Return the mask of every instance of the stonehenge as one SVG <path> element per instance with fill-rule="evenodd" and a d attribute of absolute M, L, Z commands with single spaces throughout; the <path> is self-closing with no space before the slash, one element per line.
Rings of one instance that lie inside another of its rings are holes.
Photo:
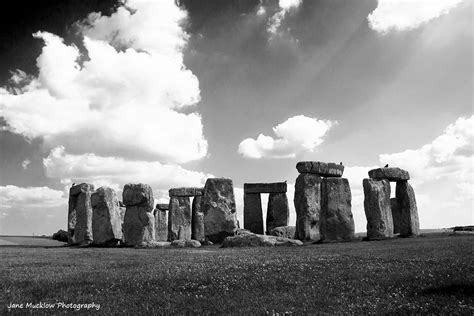
<path fill-rule="evenodd" d="M 91 204 L 93 212 L 92 221 L 93 243 L 97 245 L 117 245 L 122 238 L 122 225 L 121 212 L 117 195 L 113 189 L 108 187 L 101 187 L 91 194 Z"/>
<path fill-rule="evenodd" d="M 196 212 L 200 212 L 201 197 L 203 193 L 203 188 L 188 187 L 190 188 L 173 188 L 169 190 L 170 201 L 169 204 L 168 227 L 168 241 L 181 240 L 192 240 L 193 230 L 203 231 L 202 225 L 203 221 L 195 220 L 196 226 L 192 226 L 192 214 L 196 213 L 196 217 L 201 215 Z M 194 212 L 192 211 L 190 197 L 194 197 L 193 202 L 193 209 L 197 209 Z M 204 237 L 199 236 L 203 242 Z"/>
<path fill-rule="evenodd" d="M 402 237 L 411 237 L 420 235 L 418 213 L 414 190 L 408 182 L 410 178 L 408 171 L 399 168 L 387 167 L 370 170 L 368 173 L 369 179 L 363 179 L 364 195 L 364 208 L 367 220 L 367 239 L 391 238 L 396 232 Z M 396 182 L 395 194 L 395 198 L 390 199 L 390 182 Z"/>
<path fill-rule="evenodd" d="M 154 211 L 155 223 L 155 237 L 157 241 L 168 241 L 168 216 L 169 204 L 162 204 L 158 203 Z"/>
<path fill-rule="evenodd" d="M 278 182 L 276 183 L 244 183 L 244 228 L 256 234 L 263 234 L 263 216 L 261 202 L 261 193 L 269 193 L 268 205 L 267 208 L 266 229 L 267 233 L 277 227 L 288 225 L 289 211 L 287 196 L 287 186 L 286 182 Z"/>
<path fill-rule="evenodd" d="M 91 202 L 91 195 L 94 190 L 93 184 L 83 183 L 71 187 L 69 192 L 68 215 L 68 244 L 89 244 L 93 242 L 92 220 L 93 214 Z"/>

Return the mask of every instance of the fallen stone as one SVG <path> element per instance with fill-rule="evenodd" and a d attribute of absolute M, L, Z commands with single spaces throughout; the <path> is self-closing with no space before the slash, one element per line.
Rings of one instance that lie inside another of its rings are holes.
<path fill-rule="evenodd" d="M 147 249 L 158 248 L 168 248 L 171 246 L 171 242 L 163 241 L 150 241 L 146 242 L 143 242 L 135 246 L 135 248 Z"/>
<path fill-rule="evenodd" d="M 400 233 L 400 223 L 401 217 L 400 219 L 401 214 L 400 209 L 398 202 L 399 201 L 395 198 L 391 198 L 390 201 L 391 208 L 393 221 L 393 230 L 394 234 L 396 234 Z"/>
<path fill-rule="evenodd" d="M 296 167 L 299 173 L 302 174 L 310 173 L 311 174 L 316 174 L 323 177 L 342 177 L 344 170 L 344 165 L 334 163 L 330 163 L 313 161 L 303 161 L 297 163 Z"/>
<path fill-rule="evenodd" d="M 181 240 L 175 240 L 171 242 L 171 247 L 180 248 L 197 248 L 201 247 L 201 243 L 199 241 L 195 240 L 183 240 L 179 239 Z"/>
<path fill-rule="evenodd" d="M 295 237 L 296 227 L 294 226 L 279 226 L 281 227 L 276 227 L 271 230 L 270 229 L 269 235 L 273 236 L 282 237 L 292 239 L 296 238 Z"/>
<path fill-rule="evenodd" d="M 222 248 L 235 247 L 263 247 L 286 246 L 300 246 L 304 244 L 301 241 L 287 238 L 272 236 L 256 234 L 246 234 L 242 235 L 226 237 L 223 241 Z"/>
<path fill-rule="evenodd" d="M 64 230 L 61 229 L 54 233 L 52 237 L 53 240 L 57 240 L 63 242 L 68 242 L 68 232 Z"/>
<path fill-rule="evenodd" d="M 214 243 L 221 243 L 225 237 L 234 235 L 234 233 L 238 227 L 234 194 L 232 180 L 223 178 L 211 178 L 206 180 L 202 201 L 202 210 L 204 214 L 205 236 Z"/>
<path fill-rule="evenodd" d="M 147 242 L 155 241 L 155 220 L 153 214 L 152 214 L 154 201 L 152 189 L 149 185 L 143 184 L 125 184 L 123 191 L 123 200 L 126 207 L 123 224 L 122 224 L 124 244 L 127 246 L 135 246 Z"/>
<path fill-rule="evenodd" d="M 156 209 L 164 211 L 168 211 L 169 209 L 169 203 L 159 203 L 157 204 L 156 205 Z"/>
<path fill-rule="evenodd" d="M 91 203 L 93 211 L 92 225 L 93 235 L 93 243 L 96 245 L 117 244 L 117 242 L 122 240 L 122 226 L 121 213 L 118 198 L 116 193 L 112 188 L 106 187 L 101 187 L 91 195 Z"/>
<path fill-rule="evenodd" d="M 400 216 L 399 228 L 401 237 L 409 237 L 416 236 L 420 235 L 420 231 L 418 213 L 415 195 L 414 191 L 411 185 L 406 181 L 398 181 L 396 184 L 396 199 L 398 200 Z"/>
<path fill-rule="evenodd" d="M 266 225 L 267 233 L 271 230 L 276 227 L 284 226 L 288 226 L 289 212 L 288 201 L 286 193 L 270 193 L 268 200 L 267 212 Z"/>
<path fill-rule="evenodd" d="M 204 213 L 203 213 L 201 208 L 202 202 L 202 196 L 196 196 L 193 198 L 192 207 L 192 225 L 191 238 L 192 240 L 196 240 L 202 243 L 203 242 L 205 241 L 204 217 Z"/>
<path fill-rule="evenodd" d="M 321 223 L 320 228 L 320 234 L 321 242 L 351 241 L 355 239 L 354 231 L 355 229 L 353 216 L 351 208 L 351 192 L 348 180 L 345 178 L 324 178 L 322 185 L 322 203 L 320 219 Z"/>
<path fill-rule="evenodd" d="M 155 224 L 155 237 L 157 241 L 167 241 L 168 239 L 168 211 L 157 208 L 154 212 Z"/>
<path fill-rule="evenodd" d="M 381 180 L 381 179 L 385 179 L 389 181 L 405 181 L 410 179 L 410 177 L 408 171 L 398 168 L 386 167 L 388 168 L 381 168 L 373 169 L 368 172 L 369 177 L 372 179 Z"/>
<path fill-rule="evenodd" d="M 319 240 L 320 236 L 319 228 L 320 224 L 321 198 L 321 190 L 322 180 L 319 175 L 307 173 L 298 175 L 295 184 L 294 204 L 297 216 L 296 223 L 296 231 L 295 238 L 303 241 L 310 240 L 314 241 Z"/>
<path fill-rule="evenodd" d="M 244 193 L 286 193 L 287 191 L 287 183 L 285 182 L 277 182 L 275 183 L 244 183 Z"/>
<path fill-rule="evenodd" d="M 191 235 L 192 231 L 191 226 L 191 211 L 190 198 L 182 196 L 172 196 L 170 199 L 170 204 L 168 218 L 168 240 L 172 241 L 180 239 L 186 240 L 187 239 L 191 239 Z"/>
<path fill-rule="evenodd" d="M 91 184 L 83 183 L 72 187 L 71 186 L 69 199 L 68 220 L 68 243 L 76 245 L 87 245 L 92 243 L 93 241 L 92 221 L 93 213 L 91 203 L 91 195 L 94 190 L 94 186 Z"/>
<path fill-rule="evenodd" d="M 261 195 L 258 193 L 244 193 L 244 228 L 254 233 L 260 234 L 264 234 L 263 221 L 263 216 L 261 200 Z"/>
<path fill-rule="evenodd" d="M 171 197 L 175 196 L 178 197 L 182 197 L 201 196 L 203 193 L 203 188 L 191 187 L 184 187 L 180 188 L 173 188 L 169 190 L 169 196 Z"/>
<path fill-rule="evenodd" d="M 367 240 L 390 238 L 393 237 L 393 221 L 390 202 L 390 182 L 386 180 L 363 179 L 364 197 L 364 208 L 367 220 Z"/>

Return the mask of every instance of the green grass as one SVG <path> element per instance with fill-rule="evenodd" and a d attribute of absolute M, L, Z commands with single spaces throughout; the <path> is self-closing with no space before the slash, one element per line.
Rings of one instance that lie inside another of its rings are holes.
<path fill-rule="evenodd" d="M 474 314 L 474 296 L 473 235 L 451 236 L 440 234 L 417 238 L 333 244 L 312 245 L 290 248 L 271 248 L 221 249 L 215 246 L 191 250 L 183 249 L 70 248 L 66 247 L 44 248 L 0 247 L 0 313 L 6 312 L 8 303 L 53 303 L 60 302 L 101 304 L 100 313 L 238 313 L 362 313 L 453 313 Z M 57 313 L 71 310 L 53 310 Z"/>

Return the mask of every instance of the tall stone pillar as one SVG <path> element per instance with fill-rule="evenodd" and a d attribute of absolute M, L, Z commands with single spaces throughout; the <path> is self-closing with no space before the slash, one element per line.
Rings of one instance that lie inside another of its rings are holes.
<path fill-rule="evenodd" d="M 93 243 L 97 245 L 118 245 L 122 238 L 122 225 L 121 212 L 117 195 L 114 189 L 107 187 L 101 187 L 91 194 L 91 203 L 93 211 L 92 223 L 93 239 Z"/>
<path fill-rule="evenodd" d="M 319 227 L 320 223 L 321 201 L 321 190 L 322 180 L 320 176 L 316 174 L 304 173 L 298 176 L 295 183 L 295 188 L 294 203 L 297 217 L 296 222 L 296 231 L 295 238 L 301 240 L 318 240 L 320 236 Z"/>
<path fill-rule="evenodd" d="M 367 220 L 367 239 L 380 239 L 393 237 L 393 221 L 390 202 L 390 182 L 384 179 L 380 180 L 370 179 L 363 179 L 364 197 L 364 208 Z"/>
<path fill-rule="evenodd" d="M 170 198 L 168 224 L 168 240 L 173 241 L 178 239 L 187 240 L 191 240 L 191 211 L 190 198 L 187 196 L 171 196 Z"/>
<path fill-rule="evenodd" d="M 205 242 L 204 218 L 204 214 L 201 207 L 202 201 L 202 196 L 196 196 L 193 198 L 192 207 L 192 227 L 191 238 L 198 241 L 202 243 Z"/>
<path fill-rule="evenodd" d="M 261 200 L 261 193 L 244 193 L 244 228 L 254 233 L 259 234 L 264 234 L 263 219 L 262 207 Z"/>
<path fill-rule="evenodd" d="M 93 184 L 84 183 L 77 185 L 70 188 L 69 198 L 68 221 L 68 244 L 89 244 L 93 242 L 92 220 L 93 214 L 91 202 L 91 196 L 94 190 Z"/>
<path fill-rule="evenodd" d="M 409 181 L 396 181 L 396 198 L 398 202 L 399 206 L 400 216 L 400 236 L 403 237 L 418 236 L 420 233 L 418 213 L 414 190 L 408 182 Z"/>
<path fill-rule="evenodd" d="M 289 212 L 288 201 L 286 193 L 279 192 L 277 193 L 272 192 L 269 195 L 267 211 L 266 227 L 267 235 L 273 228 L 284 226 L 288 226 Z"/>
<path fill-rule="evenodd" d="M 157 241 L 167 241 L 168 239 L 168 214 L 169 204 L 157 204 L 155 210 L 154 209 L 155 225 L 155 237 Z"/>
<path fill-rule="evenodd" d="M 396 234 L 400 233 L 400 216 L 401 216 L 399 204 L 397 198 L 391 198 L 390 201 L 391 208 L 393 221 L 393 225 L 394 231 L 393 229 L 394 234 Z"/>

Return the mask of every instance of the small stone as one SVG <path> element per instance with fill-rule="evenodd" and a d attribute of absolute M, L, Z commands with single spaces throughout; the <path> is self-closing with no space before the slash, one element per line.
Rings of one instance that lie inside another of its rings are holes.
<path fill-rule="evenodd" d="M 398 181 L 396 184 L 396 199 L 398 200 L 400 215 L 400 224 L 399 228 L 401 237 L 409 237 L 416 236 L 420 235 L 420 231 L 418 213 L 415 195 L 414 191 L 410 184 L 406 181 Z"/>
<path fill-rule="evenodd" d="M 319 240 L 320 236 L 319 228 L 320 224 L 321 198 L 321 190 L 322 180 L 319 175 L 309 173 L 305 173 L 298 176 L 295 183 L 295 188 L 294 203 L 297 216 L 296 223 L 296 231 L 295 238 L 301 240 L 312 240 L 314 241 Z"/>
<path fill-rule="evenodd" d="M 286 238 L 293 239 L 295 238 L 296 227 L 294 226 L 279 226 L 281 227 L 276 227 L 271 230 L 270 229 L 269 235 Z"/>
<path fill-rule="evenodd" d="M 275 183 L 244 183 L 244 193 L 286 193 L 287 191 L 287 183 L 285 182 L 277 182 Z"/>
<path fill-rule="evenodd" d="M 342 177 L 344 169 L 344 165 L 334 163 L 330 163 L 314 161 L 302 161 L 297 163 L 296 168 L 300 174 L 304 174 L 308 173 L 312 174 L 316 174 L 322 177 Z"/>
<path fill-rule="evenodd" d="M 175 196 L 178 197 L 182 197 L 201 196 L 203 193 L 203 188 L 191 187 L 184 187 L 180 188 L 173 188 L 169 190 L 169 196 L 171 197 Z"/>
<path fill-rule="evenodd" d="M 201 247 L 201 243 L 197 240 L 192 239 L 190 240 L 186 240 L 185 243 L 185 247 L 192 248 L 197 248 Z"/>
<path fill-rule="evenodd" d="M 390 182 L 386 180 L 363 179 L 364 197 L 364 208 L 367 220 L 367 239 L 381 239 L 393 237 L 393 221 L 390 202 Z"/>
<path fill-rule="evenodd" d="M 260 234 L 264 234 L 263 221 L 263 216 L 261 200 L 261 195 L 258 193 L 244 193 L 244 228 L 254 233 Z"/>
<path fill-rule="evenodd" d="M 147 242 L 143 242 L 135 246 L 135 248 L 140 248 L 147 249 L 152 248 L 150 249 L 157 248 L 168 248 L 171 246 L 171 242 L 161 241 L 149 241 Z"/>
<path fill-rule="evenodd" d="M 381 168 L 373 169 L 368 172 L 369 177 L 372 179 L 381 180 L 381 179 L 385 179 L 389 181 L 405 181 L 410 179 L 410 177 L 408 171 L 398 168 L 387 167 L 385 168 Z"/>
<path fill-rule="evenodd" d="M 117 194 L 112 188 L 106 187 L 101 187 L 91 195 L 91 203 L 93 211 L 92 225 L 93 235 L 93 244 L 98 245 L 115 244 L 122 239 L 122 225 L 121 214 Z"/>
<path fill-rule="evenodd" d="M 267 212 L 266 225 L 267 233 L 271 230 L 276 227 L 283 226 L 287 226 L 289 217 L 289 210 L 287 197 L 286 193 L 270 193 L 268 200 Z"/>
<path fill-rule="evenodd" d="M 64 230 L 61 229 L 54 233 L 52 237 L 53 240 L 57 240 L 63 242 L 68 242 L 68 232 Z"/>

